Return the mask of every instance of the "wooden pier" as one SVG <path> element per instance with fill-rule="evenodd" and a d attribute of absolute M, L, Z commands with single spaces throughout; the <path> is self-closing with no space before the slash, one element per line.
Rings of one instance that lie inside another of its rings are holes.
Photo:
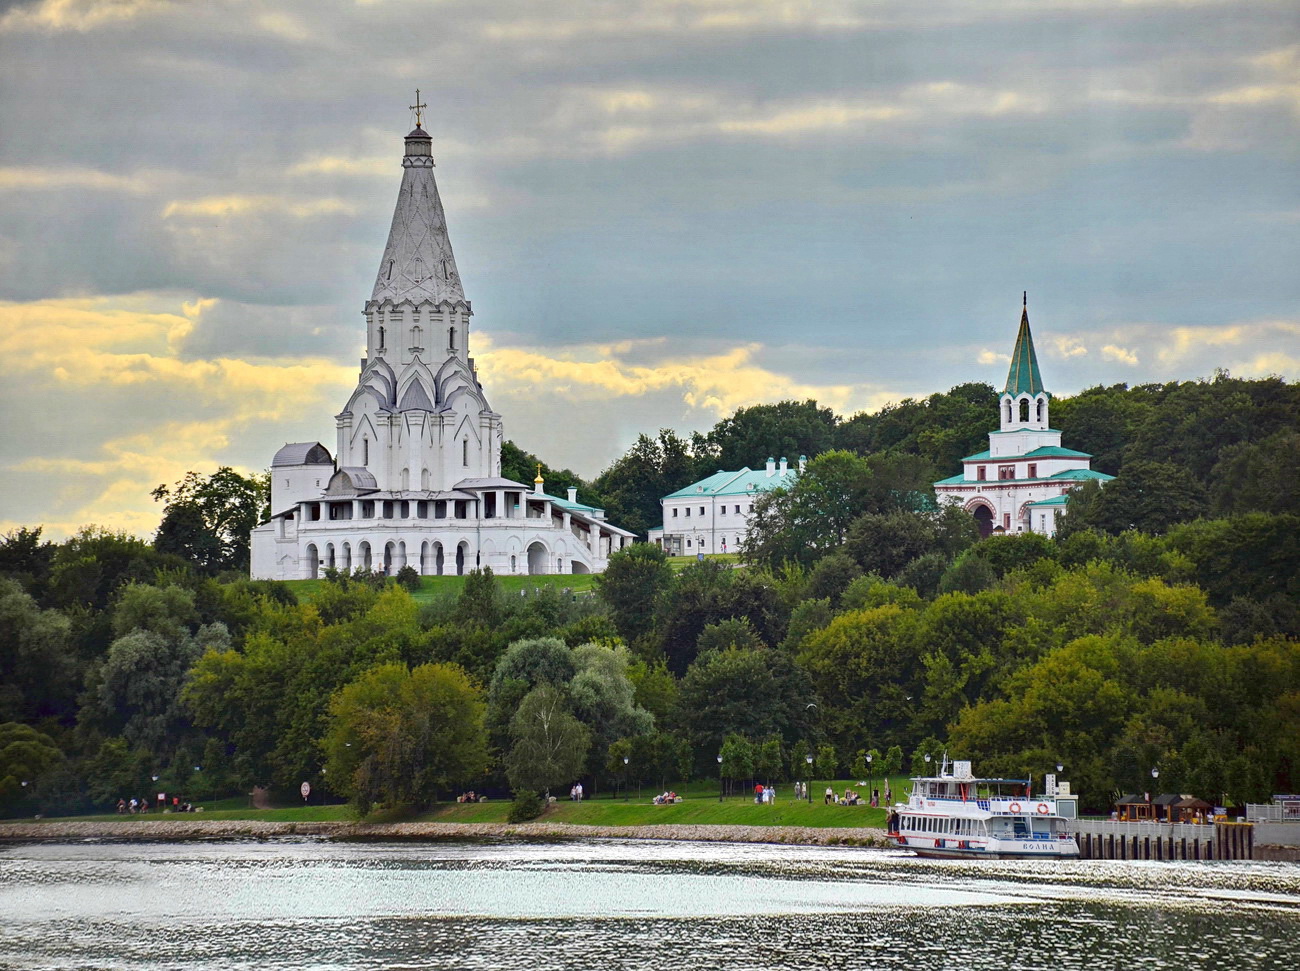
<path fill-rule="evenodd" d="M 1254 825 L 1246 822 L 1218 822 L 1211 824 L 1195 824 L 1078 820 L 1076 838 L 1082 859 L 1147 860 L 1251 860 L 1254 855 Z"/>

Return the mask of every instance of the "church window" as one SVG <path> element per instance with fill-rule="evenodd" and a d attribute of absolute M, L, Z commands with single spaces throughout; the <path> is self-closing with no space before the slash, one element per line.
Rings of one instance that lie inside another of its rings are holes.
<path fill-rule="evenodd" d="M 369 462 L 369 445 L 368 438 L 363 438 L 363 465 L 368 466 Z"/>
<path fill-rule="evenodd" d="M 1044 399 L 1040 398 L 1037 402 L 1037 420 L 1041 422 L 1044 420 L 1044 412 L 1046 403 Z"/>
<path fill-rule="evenodd" d="M 720 515 L 725 516 L 726 514 L 726 506 L 725 504 L 721 506 L 720 511 Z"/>
<path fill-rule="evenodd" d="M 1025 398 L 1020 400 L 1019 405 L 1020 422 L 1027 422 L 1030 420 L 1029 399 Z"/>
<path fill-rule="evenodd" d="M 378 348 L 382 350 L 385 346 L 385 329 L 382 325 L 378 330 Z"/>
<path fill-rule="evenodd" d="M 411 331 L 411 337 L 413 346 L 419 346 L 421 341 L 422 333 L 422 329 L 418 326 L 414 326 Z"/>
<path fill-rule="evenodd" d="M 1004 513 L 1004 528 L 1009 530 L 1010 526 L 1010 513 Z"/>
<path fill-rule="evenodd" d="M 734 510 L 735 514 L 740 514 L 741 511 L 739 503 L 734 506 Z"/>
<path fill-rule="evenodd" d="M 986 466 L 978 466 L 977 469 L 977 481 L 986 481 Z"/>
<path fill-rule="evenodd" d="M 395 264 L 394 260 L 390 259 L 388 265 L 386 276 L 386 280 L 391 280 L 392 272 Z"/>
<path fill-rule="evenodd" d="M 674 507 L 672 509 L 672 517 L 677 519 L 679 511 L 678 508 Z"/>
<path fill-rule="evenodd" d="M 691 548 L 693 542 L 689 539 L 687 539 L 685 544 L 687 548 Z"/>
<path fill-rule="evenodd" d="M 447 261 L 442 259 L 442 265 L 444 280 L 449 280 L 449 275 Z"/>
<path fill-rule="evenodd" d="M 1037 478 L 1038 475 L 1036 463 L 1029 463 L 1027 469 L 1027 478 Z"/>
<path fill-rule="evenodd" d="M 998 476 L 999 480 L 1013 480 L 1015 477 L 1015 465 L 1004 465 L 999 467 L 999 472 Z"/>
<path fill-rule="evenodd" d="M 1012 421 L 1012 404 L 1009 399 L 1004 402 L 1004 420 L 1009 423 Z"/>
<path fill-rule="evenodd" d="M 462 463 L 464 467 L 468 467 L 469 463 L 468 458 L 468 439 L 462 439 Z"/>
<path fill-rule="evenodd" d="M 401 471 L 401 489 L 405 491 L 409 489 L 409 476 L 410 478 L 409 468 L 403 468 Z"/>
<path fill-rule="evenodd" d="M 706 507 L 703 506 L 699 507 L 699 515 L 704 517 L 705 513 L 705 508 Z"/>
<path fill-rule="evenodd" d="M 691 508 L 689 507 L 685 507 L 685 516 L 689 518 L 691 515 Z"/>
<path fill-rule="evenodd" d="M 455 334 L 455 326 L 448 327 L 448 348 L 453 351 L 456 349 Z"/>

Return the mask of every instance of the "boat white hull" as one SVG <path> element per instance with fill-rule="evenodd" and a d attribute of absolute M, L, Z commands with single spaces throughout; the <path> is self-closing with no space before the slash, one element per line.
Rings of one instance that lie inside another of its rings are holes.
<path fill-rule="evenodd" d="M 1080 856 L 1079 847 L 1073 839 L 1055 840 L 1048 843 L 1041 841 L 1001 840 L 976 840 L 938 839 L 920 836 L 900 837 L 892 835 L 888 838 L 895 847 L 910 851 L 921 857 L 930 858 L 1009 859 L 1074 859 Z"/>

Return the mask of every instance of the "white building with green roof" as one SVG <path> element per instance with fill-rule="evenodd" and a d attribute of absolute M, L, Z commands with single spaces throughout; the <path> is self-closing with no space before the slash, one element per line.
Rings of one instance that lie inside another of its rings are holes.
<path fill-rule="evenodd" d="M 798 469 L 790 467 L 785 456 L 778 461 L 769 457 L 763 469 L 757 471 L 746 467 L 738 471 L 720 471 L 662 498 L 663 526 L 649 530 L 649 541 L 661 546 L 668 555 L 687 555 L 736 552 L 745 538 L 754 500 L 762 493 L 778 487 L 789 487 L 806 463 L 806 457 L 800 456 Z"/>
<path fill-rule="evenodd" d="M 635 539 L 634 534 L 607 522 L 603 510 L 578 502 L 573 489 L 566 498 L 545 494 L 540 474 L 531 486 L 501 476 L 502 416 L 491 408 L 470 352 L 471 305 L 464 295 L 435 178 L 430 136 L 418 125 L 405 138 L 401 184 L 387 242 L 370 299 L 364 305 L 366 348 L 355 390 L 336 416 L 336 454 L 318 442 L 294 443 L 281 448 L 271 463 L 271 518 L 251 533 L 251 573 L 258 579 L 315 579 L 324 569 L 397 571 L 408 566 L 423 574 L 461 574 L 480 566 L 504 575 L 603 572 L 611 554 Z"/>
<path fill-rule="evenodd" d="M 963 472 L 933 484 L 939 502 L 959 504 L 976 518 L 982 536 L 998 533 L 1035 532 L 1050 536 L 1055 534 L 1059 517 L 1066 512 L 1069 491 L 1085 480 L 1109 481 L 1113 476 L 1090 470 L 1091 455 L 1061 446 L 1061 431 L 1051 428 L 1049 419 L 1051 396 L 1043 384 L 1031 336 L 1026 299 L 1006 384 L 999 398 L 1001 429 L 989 433 L 989 449 L 963 458 Z"/>

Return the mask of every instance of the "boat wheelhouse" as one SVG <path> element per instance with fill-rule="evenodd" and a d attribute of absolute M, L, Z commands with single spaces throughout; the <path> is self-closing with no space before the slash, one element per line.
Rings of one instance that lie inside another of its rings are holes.
<path fill-rule="evenodd" d="M 927 857 L 1068 858 L 1079 856 L 1071 822 L 1077 815 L 1075 798 L 1069 794 L 1068 783 L 1057 784 L 1054 776 L 1047 776 L 1045 793 L 1033 796 L 1031 779 L 975 778 L 969 761 L 948 762 L 946 757 L 937 777 L 915 777 L 907 802 L 892 806 L 888 819 L 888 837 L 894 845 Z"/>

